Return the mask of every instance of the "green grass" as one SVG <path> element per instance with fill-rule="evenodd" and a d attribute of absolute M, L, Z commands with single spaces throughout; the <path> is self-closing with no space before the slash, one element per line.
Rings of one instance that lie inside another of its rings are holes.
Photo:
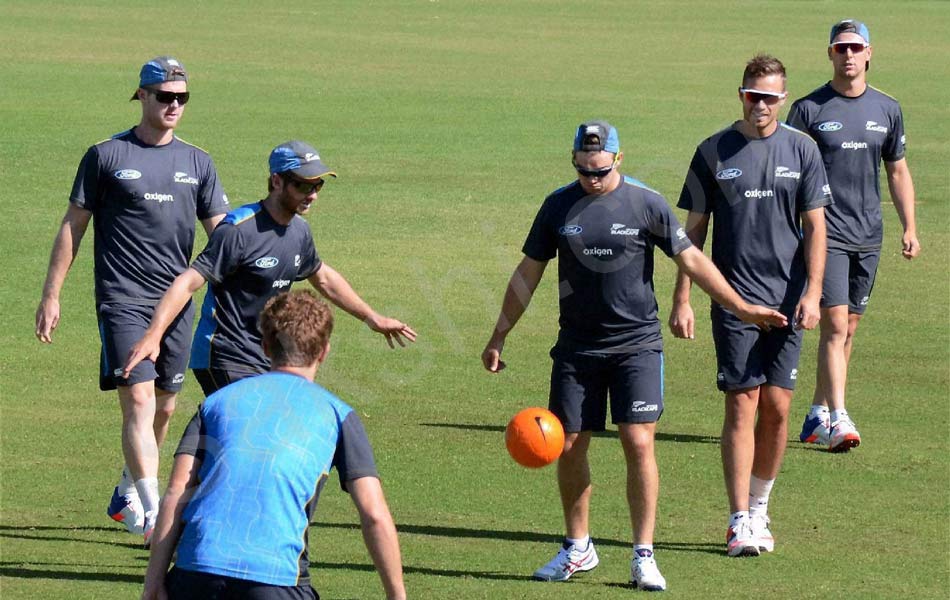
<path fill-rule="evenodd" d="M 870 82 L 903 101 L 924 255 L 911 264 L 899 259 L 897 216 L 887 207 L 885 247 L 872 305 L 858 333 L 848 403 L 866 443 L 848 456 L 832 456 L 792 442 L 771 504 L 779 551 L 759 560 L 729 560 L 721 550 L 727 508 L 717 447 L 723 404 L 713 385 L 713 352 L 702 295 L 693 301 L 700 319 L 695 342 L 667 341 L 667 409 L 659 427 L 657 450 L 662 477 L 657 553 L 673 597 L 946 597 L 950 589 L 950 406 L 950 337 L 948 333 L 950 106 L 947 102 L 950 5 L 943 2 L 767 2 L 464 2 L 458 1 L 324 2 L 275 7 L 254 2 L 4 2 L 0 11 L 0 120 L 0 189 L 4 189 L 0 245 L 8 266 L 0 275 L 0 298 L 5 316 L 0 334 L 0 485 L 0 597 L 128 598 L 138 594 L 147 554 L 102 515 L 119 463 L 118 412 L 114 396 L 96 391 L 98 344 L 92 297 L 91 231 L 64 287 L 62 323 L 50 348 L 33 339 L 33 321 L 50 247 L 84 148 L 138 122 L 138 105 L 126 102 L 141 62 L 156 54 L 175 53 L 189 68 L 193 98 L 179 134 L 211 152 L 233 203 L 257 200 L 264 192 L 267 152 L 286 138 L 308 139 L 342 176 L 326 188 L 310 220 L 320 252 L 378 309 L 409 321 L 421 334 L 416 346 L 396 353 L 354 320 L 342 316 L 321 381 L 358 409 L 370 433 L 401 539 L 408 591 L 415 598 L 549 598 L 555 591 L 526 577 L 552 553 L 563 529 L 552 468 L 526 472 L 504 453 L 503 424 L 520 407 L 546 403 L 549 348 L 556 334 L 556 279 L 552 268 L 505 350 L 509 371 L 491 378 L 477 362 L 531 220 L 544 195 L 573 178 L 567 155 L 573 128 L 585 118 L 606 117 L 618 127 L 625 152 L 624 169 L 675 200 L 695 145 L 739 115 L 735 92 L 743 62 L 758 50 L 773 52 L 788 64 L 790 95 L 798 98 L 828 79 L 825 32 L 839 18 L 856 15 L 870 25 L 876 53 Z M 563 588 L 582 597 L 625 597 L 630 535 L 623 491 L 624 463 L 615 433 L 608 432 L 591 447 L 595 489 L 591 519 L 603 566 Z M 327 486 L 311 537 L 316 587 L 326 599 L 379 597 L 380 587 L 360 537 L 350 500 L 335 486 Z M 816 334 L 806 336 L 791 426 L 795 430 L 813 391 Z M 189 380 L 169 437 L 176 439 L 201 396 Z M 662 318 L 668 310 L 673 274 L 671 263 L 659 257 L 656 278 Z"/>

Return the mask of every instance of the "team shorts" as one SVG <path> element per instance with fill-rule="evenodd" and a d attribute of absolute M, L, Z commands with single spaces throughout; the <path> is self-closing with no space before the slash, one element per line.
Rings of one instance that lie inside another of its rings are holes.
<path fill-rule="evenodd" d="M 823 283 L 821 306 L 826 308 L 848 304 L 849 313 L 861 314 L 865 312 L 873 287 L 880 258 L 880 250 L 859 251 L 828 247 Z"/>
<path fill-rule="evenodd" d="M 205 397 L 209 396 L 224 387 L 239 380 L 257 375 L 253 373 L 240 372 L 223 369 L 210 369 L 202 368 L 192 370 L 195 377 L 202 389 Z"/>
<path fill-rule="evenodd" d="M 720 391 L 732 391 L 755 387 L 766 384 L 793 390 L 798 376 L 798 365 L 804 331 L 795 329 L 791 326 L 764 330 L 753 324 L 744 323 L 733 314 L 717 306 L 713 306 L 711 312 L 712 329 L 717 358 L 717 386 Z"/>
<path fill-rule="evenodd" d="M 211 600 L 215 599 L 242 600 L 319 600 L 319 594 L 308 584 L 293 586 L 277 586 L 219 575 L 181 569 L 174 566 L 166 576 L 165 582 L 169 600 Z"/>
<path fill-rule="evenodd" d="M 606 423 L 607 402 L 609 397 L 612 423 L 653 423 L 658 421 L 663 411 L 663 353 L 659 350 L 647 350 L 631 353 L 594 355 L 563 353 L 552 350 L 551 355 L 553 359 L 549 403 L 549 409 L 561 420 L 566 432 L 604 431 Z"/>
<path fill-rule="evenodd" d="M 184 381 L 190 350 L 194 312 L 193 305 L 190 301 L 171 324 L 162 337 L 158 361 L 143 360 L 134 368 L 127 379 L 120 377 L 132 346 L 142 338 L 152 318 L 154 307 L 141 305 L 112 303 L 99 304 L 97 314 L 101 343 L 100 366 L 100 389 L 104 391 L 115 390 L 119 385 L 126 386 L 153 380 L 157 388 L 170 392 L 180 391 Z"/>

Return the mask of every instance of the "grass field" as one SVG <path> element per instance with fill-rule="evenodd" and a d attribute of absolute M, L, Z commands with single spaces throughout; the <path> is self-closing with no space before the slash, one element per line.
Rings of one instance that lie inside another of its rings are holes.
<path fill-rule="evenodd" d="M 741 114 L 735 94 L 745 59 L 768 50 L 786 62 L 793 99 L 827 81 L 826 34 L 834 20 L 852 15 L 868 22 L 876 51 L 870 82 L 902 100 L 924 254 L 911 264 L 900 259 L 897 215 L 887 206 L 885 247 L 872 305 L 857 337 L 848 403 L 865 442 L 851 455 L 833 456 L 791 441 L 771 506 L 778 551 L 755 561 L 727 559 L 722 549 L 727 510 L 718 447 L 723 402 L 714 387 L 714 358 L 703 294 L 696 292 L 697 339 L 689 344 L 667 337 L 667 408 L 657 434 L 662 486 L 656 552 L 673 597 L 946 598 L 950 592 L 950 209 L 949 2 L 624 2 L 408 0 L 366 3 L 335 1 L 274 6 L 253 2 L 65 2 L 6 0 L 0 4 L 0 189 L 4 189 L 0 247 L 8 266 L 0 272 L 0 432 L 1 436 L 0 591 L 1 598 L 136 598 L 148 555 L 103 515 L 120 463 L 116 398 L 97 391 L 98 343 L 92 296 L 92 229 L 65 285 L 62 322 L 49 348 L 33 338 L 33 322 L 50 248 L 79 159 L 88 146 L 138 122 L 139 104 L 128 102 L 141 63 L 157 54 L 173 53 L 189 67 L 193 96 L 178 134 L 212 153 L 233 204 L 257 200 L 265 193 L 266 153 L 287 138 L 311 141 L 341 177 L 326 187 L 309 219 L 320 252 L 376 308 L 410 322 L 421 335 L 414 347 L 395 352 L 353 319 L 339 317 L 330 360 L 318 379 L 358 409 L 370 434 L 401 538 L 408 593 L 415 598 L 548 598 L 564 590 L 586 599 L 628 596 L 629 528 L 623 492 L 624 460 L 614 431 L 595 439 L 591 454 L 595 488 L 591 522 L 603 563 L 595 572 L 555 586 L 529 581 L 531 571 L 552 556 L 563 529 L 552 468 L 526 472 L 504 453 L 503 425 L 519 407 L 546 404 L 550 346 L 556 335 L 556 276 L 551 269 L 504 352 L 510 368 L 497 377 L 485 374 L 478 360 L 532 218 L 546 193 L 574 178 L 568 156 L 573 128 L 587 118 L 604 117 L 618 127 L 626 157 L 623 169 L 676 200 L 694 145 Z M 380 589 L 348 498 L 331 484 L 322 498 L 311 537 L 315 585 L 325 599 L 379 598 Z M 791 426 L 795 431 L 812 396 L 816 334 L 807 334 Z M 169 439 L 176 440 L 202 395 L 189 379 Z M 662 319 L 666 318 L 674 275 L 671 262 L 660 257 L 656 277 Z"/>

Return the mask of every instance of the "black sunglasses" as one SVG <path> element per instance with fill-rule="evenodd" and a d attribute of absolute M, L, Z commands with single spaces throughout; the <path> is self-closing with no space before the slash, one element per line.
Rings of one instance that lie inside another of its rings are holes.
<path fill-rule="evenodd" d="M 299 193 L 306 196 L 321 190 L 325 182 L 323 179 L 319 179 L 313 182 L 292 178 L 288 178 L 287 180 L 295 189 Z"/>
<path fill-rule="evenodd" d="M 775 104 L 785 97 L 785 93 L 764 92 L 745 88 L 739 88 L 739 92 L 746 101 L 752 104 L 756 104 L 761 101 L 763 101 L 767 104 Z"/>
<path fill-rule="evenodd" d="M 607 176 L 616 167 L 616 159 L 610 166 L 595 170 L 590 170 L 583 168 L 576 163 L 576 161 L 572 161 L 574 167 L 579 175 L 590 178 L 602 178 Z"/>
<path fill-rule="evenodd" d="M 162 104 L 170 104 L 177 100 L 179 105 L 185 105 L 189 100 L 190 96 L 190 92 L 176 92 L 146 89 L 147 92 L 153 94 L 158 102 Z"/>
<path fill-rule="evenodd" d="M 858 54 L 864 51 L 868 46 L 862 43 L 848 42 L 840 42 L 832 44 L 832 48 L 836 53 L 844 55 L 849 49 L 852 54 Z"/>

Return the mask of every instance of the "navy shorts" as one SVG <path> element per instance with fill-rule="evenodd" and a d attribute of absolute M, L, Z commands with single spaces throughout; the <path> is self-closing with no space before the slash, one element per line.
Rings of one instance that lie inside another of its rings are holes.
<path fill-rule="evenodd" d="M 209 396 L 224 387 L 239 380 L 258 375 L 255 373 L 250 373 L 233 371 L 224 369 L 202 369 L 192 369 L 195 377 L 202 389 L 205 397 Z"/>
<path fill-rule="evenodd" d="M 194 312 L 193 305 L 190 301 L 170 325 L 161 341 L 159 359 L 154 363 L 147 359 L 140 362 L 132 371 L 128 379 L 121 378 L 122 372 L 132 346 L 142 338 L 152 318 L 154 307 L 139 305 L 110 303 L 99 305 L 97 313 L 101 343 L 100 366 L 100 389 L 104 391 L 115 390 L 119 385 L 126 386 L 153 380 L 157 388 L 170 392 L 177 392 L 182 388 L 190 350 Z"/>
<path fill-rule="evenodd" d="M 166 576 L 166 588 L 169 600 L 319 600 L 319 594 L 308 584 L 293 586 L 278 586 L 224 576 L 193 571 L 173 567 Z"/>
<path fill-rule="evenodd" d="M 554 360 L 552 367 L 549 408 L 561 420 L 566 432 L 604 431 L 606 423 L 607 400 L 609 395 L 612 423 L 653 423 L 658 421 L 663 411 L 663 353 L 659 350 L 645 350 L 633 353 L 601 354 L 596 355 L 563 353 L 552 350 L 551 355 Z"/>
<path fill-rule="evenodd" d="M 793 390 L 798 376 L 798 366 L 804 332 L 791 327 L 775 328 L 766 331 L 753 324 L 744 323 L 731 313 L 714 305 L 711 311 L 712 329 L 717 358 L 717 388 L 724 392 L 756 387 L 766 384 Z"/>
<path fill-rule="evenodd" d="M 828 247 L 823 283 L 821 306 L 825 308 L 843 305 L 848 305 L 849 313 L 861 314 L 865 312 L 873 287 L 880 258 L 880 250 L 859 251 Z"/>

